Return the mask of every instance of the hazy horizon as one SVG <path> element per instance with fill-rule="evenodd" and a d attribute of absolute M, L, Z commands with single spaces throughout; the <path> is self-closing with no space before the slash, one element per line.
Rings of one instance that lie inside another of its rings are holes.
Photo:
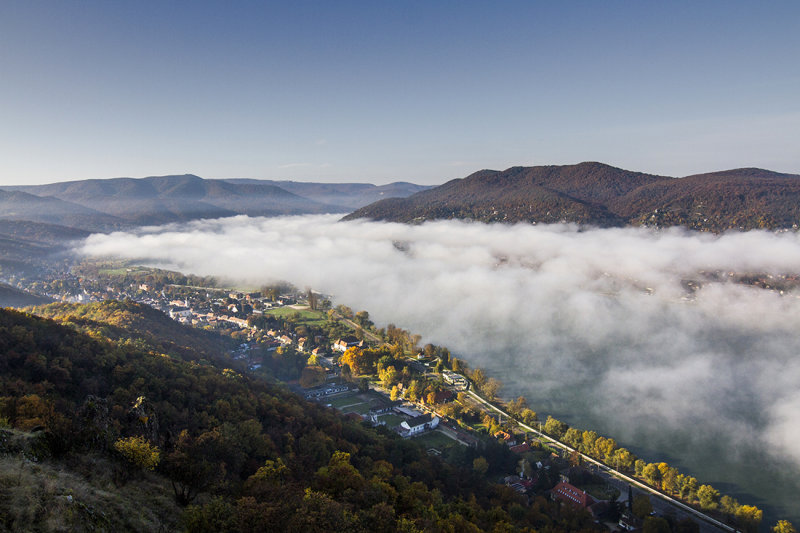
<path fill-rule="evenodd" d="M 404 179 L 379 181 L 375 180 L 351 181 L 328 181 L 312 179 L 254 178 L 235 176 L 213 177 L 205 176 L 192 172 L 182 172 L 171 174 L 159 174 L 143 176 L 115 176 L 100 178 L 83 178 L 63 180 L 45 181 L 38 183 L 16 183 L 0 184 L 0 186 L 24 187 L 28 186 L 47 185 L 92 180 L 135 179 L 141 179 L 188 175 L 193 175 L 204 179 L 215 180 L 248 180 L 278 182 L 314 183 L 327 184 L 367 184 L 379 186 L 403 182 L 434 187 L 445 183 L 453 179 L 464 178 L 475 172 L 487 170 L 503 171 L 510 167 L 503 168 L 478 168 L 470 170 L 462 176 L 455 176 L 440 182 L 432 183 L 422 183 Z M 731 170 L 735 170 L 735 167 L 725 168 L 708 169 L 679 176 L 661 176 L 676 178 L 682 178 L 694 175 Z M 763 168 L 763 170 L 787 174 L 800 174 L 800 170 L 784 170 L 772 168 Z M 656 175 L 660 174 L 636 168 L 629 168 L 617 167 L 629 171 Z M 543 166 L 569 166 L 590 161 L 579 161 L 561 165 L 542 163 Z M 616 167 L 616 166 L 603 161 L 596 162 Z M 510 165 L 514 166 L 529 166 L 527 165 Z"/>

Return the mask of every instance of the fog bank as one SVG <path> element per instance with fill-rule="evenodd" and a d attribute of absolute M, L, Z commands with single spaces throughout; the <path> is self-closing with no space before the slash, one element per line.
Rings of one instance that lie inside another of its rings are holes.
<path fill-rule="evenodd" d="M 362 221 L 341 223 L 331 216 L 264 218 L 240 217 L 145 229 L 137 232 L 90 236 L 81 250 L 83 254 L 116 256 L 201 275 L 211 275 L 256 285 L 280 279 L 335 295 L 336 302 L 367 310 L 379 326 L 391 322 L 423 335 L 423 341 L 446 345 L 474 366 L 485 366 L 502 377 L 508 394 L 523 394 L 542 403 L 533 407 L 563 413 L 580 410 L 622 440 L 681 431 L 681 439 L 719 444 L 729 460 L 756 442 L 772 456 L 800 463 L 800 297 L 730 282 L 727 272 L 800 273 L 800 237 L 793 233 L 748 232 L 716 236 L 679 230 L 615 229 L 580 229 L 574 226 L 493 225 L 448 221 L 413 226 Z M 685 280 L 702 278 L 701 272 L 715 272 L 718 279 L 688 292 Z"/>

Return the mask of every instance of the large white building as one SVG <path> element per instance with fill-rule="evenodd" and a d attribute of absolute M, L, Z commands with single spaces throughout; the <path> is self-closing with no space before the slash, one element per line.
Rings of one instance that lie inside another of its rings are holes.
<path fill-rule="evenodd" d="M 412 436 L 421 433 L 427 429 L 433 429 L 437 427 L 440 420 L 438 416 L 433 416 L 429 414 L 424 414 L 404 421 L 400 424 L 403 429 L 406 436 Z"/>

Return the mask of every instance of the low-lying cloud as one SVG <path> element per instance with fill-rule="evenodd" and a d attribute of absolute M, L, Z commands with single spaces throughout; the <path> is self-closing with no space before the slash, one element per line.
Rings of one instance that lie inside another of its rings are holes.
<path fill-rule="evenodd" d="M 660 445 L 678 432 L 689 444 L 714 439 L 731 458 L 755 439 L 773 455 L 800 462 L 800 294 L 783 293 L 730 282 L 728 272 L 755 272 L 776 275 L 800 273 L 800 237 L 794 233 L 748 232 L 716 236 L 679 230 L 615 229 L 581 229 L 573 226 L 489 225 L 449 221 L 414 226 L 361 221 L 342 223 L 330 216 L 275 218 L 230 218 L 89 237 L 81 251 L 85 254 L 113 256 L 254 285 L 280 280 L 334 294 L 337 302 L 368 311 L 377 324 L 393 323 L 423 335 L 423 341 L 446 345 L 474 366 L 483 366 L 500 376 L 509 395 L 525 394 L 538 409 L 596 426 L 623 440 L 652 439 Z M 704 273 L 716 273 L 717 279 L 690 292 L 685 281 L 700 280 Z"/>

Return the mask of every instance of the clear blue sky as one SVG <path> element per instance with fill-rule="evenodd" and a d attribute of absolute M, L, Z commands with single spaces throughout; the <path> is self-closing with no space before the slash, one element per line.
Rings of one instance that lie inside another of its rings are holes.
<path fill-rule="evenodd" d="M 440 183 L 484 168 L 600 161 L 634 170 L 679 176 L 748 165 L 800 173 L 800 1 L 749 2 L 551 1 L 544 2 L 328 1 L 311 2 L 25 1 L 0 2 L 0 184 L 40 183 L 73 179 L 139 176 L 190 172 L 206 177 L 240 177 L 301 180 Z"/>

